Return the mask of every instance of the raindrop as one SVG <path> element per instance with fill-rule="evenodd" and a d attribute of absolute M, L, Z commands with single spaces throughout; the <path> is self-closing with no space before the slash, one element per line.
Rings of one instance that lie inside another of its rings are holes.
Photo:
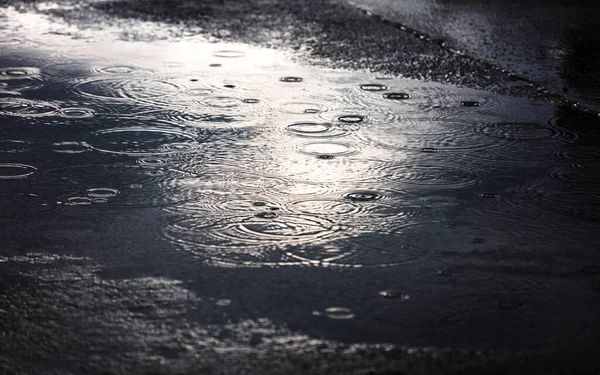
<path fill-rule="evenodd" d="M 265 219 L 273 219 L 278 217 L 278 214 L 277 214 L 273 212 L 261 212 L 256 214 L 255 213 L 255 217 Z"/>
<path fill-rule="evenodd" d="M 302 82 L 303 80 L 303 78 L 297 77 L 287 76 L 289 77 L 284 77 L 280 78 L 281 83 L 282 82 L 291 83 L 295 83 Z"/>
<path fill-rule="evenodd" d="M 344 115 L 344 116 L 337 117 L 338 121 L 345 123 L 359 123 L 363 121 L 364 121 L 364 117 L 359 115 Z"/>
<path fill-rule="evenodd" d="M 476 101 L 463 101 L 462 103 L 461 101 L 461 106 L 470 107 L 477 107 L 481 105 L 481 103 Z"/>
<path fill-rule="evenodd" d="M 342 307 L 330 307 L 325 309 L 323 315 L 331 319 L 340 320 L 344 320 L 353 319 L 355 316 L 350 309 Z"/>
<path fill-rule="evenodd" d="M 199 146 L 194 135 L 189 133 L 175 130 L 159 128 L 129 127 L 127 128 L 117 128 L 98 131 L 93 134 L 89 142 L 94 149 L 102 152 L 127 155 L 162 154 L 185 152 L 191 151 L 195 149 Z"/>
<path fill-rule="evenodd" d="M 243 102 L 249 104 L 255 104 L 259 103 L 259 100 L 257 99 L 244 99 Z"/>
<path fill-rule="evenodd" d="M 119 191 L 115 189 L 107 188 L 93 188 L 87 190 L 87 194 L 89 197 L 96 198 L 111 198 L 117 196 L 119 193 Z"/>
<path fill-rule="evenodd" d="M 385 85 L 381 84 L 364 84 L 359 86 L 361 90 L 374 92 L 385 91 L 389 89 L 389 87 Z"/>
<path fill-rule="evenodd" d="M 59 111 L 60 116 L 68 118 L 89 118 L 94 116 L 96 112 L 92 110 L 87 108 L 77 108 L 73 107 L 71 108 L 64 108 L 60 109 L 60 113 Z"/>
<path fill-rule="evenodd" d="M 222 51 L 217 51 L 213 53 L 213 56 L 217 57 L 226 58 L 240 58 L 246 56 L 246 53 L 242 51 L 232 50 L 220 50 Z M 211 66 L 219 65 L 221 64 L 211 64 Z"/>
<path fill-rule="evenodd" d="M 4 163 L 0 163 L 0 179 L 6 180 L 9 179 L 20 179 L 29 177 L 37 171 L 35 167 L 28 165 L 22 164 Z"/>
<path fill-rule="evenodd" d="M 344 144 L 340 143 L 332 143 L 325 142 L 321 143 L 311 143 L 303 145 L 300 149 L 301 153 L 316 155 L 345 156 L 353 154 L 359 151 L 358 149 L 351 145 Z"/>
<path fill-rule="evenodd" d="M 434 153 L 438 152 L 438 149 L 429 147 L 425 147 L 427 148 L 422 148 L 419 150 L 420 152 L 429 153 Z"/>
<path fill-rule="evenodd" d="M 236 86 L 232 84 L 227 84 L 222 87 L 229 88 L 235 88 Z"/>
<path fill-rule="evenodd" d="M 328 123 L 302 122 L 287 125 L 286 130 L 289 132 L 297 136 L 306 137 L 329 137 L 342 136 L 347 134 L 346 130 L 340 127 L 333 126 L 332 124 Z"/>
<path fill-rule="evenodd" d="M 330 160 L 335 158 L 335 156 L 333 155 L 323 154 L 321 154 L 316 156 L 317 159 L 326 160 Z"/>
<path fill-rule="evenodd" d="M 68 199 L 66 204 L 69 205 L 73 206 L 80 205 L 89 205 L 93 203 L 93 200 L 87 197 L 72 197 Z"/>
<path fill-rule="evenodd" d="M 499 197 L 499 194 L 491 192 L 483 192 L 485 193 L 480 193 L 480 197 L 487 199 L 494 199 Z"/>
<path fill-rule="evenodd" d="M 11 67 L 7 68 L 0 68 L 0 80 L 4 79 L 19 78 L 30 76 L 38 76 L 42 73 L 38 68 L 20 67 Z"/>
<path fill-rule="evenodd" d="M 381 195 L 369 192 L 352 192 L 354 193 L 349 193 L 345 195 L 345 198 L 349 199 L 349 200 L 357 202 L 366 201 L 370 201 L 377 200 L 381 198 Z"/>
<path fill-rule="evenodd" d="M 84 142 L 70 142 L 66 141 L 64 142 L 58 142 L 53 144 L 52 151 L 60 153 L 73 154 L 86 152 L 92 149 L 91 146 Z"/>
<path fill-rule="evenodd" d="M 388 290 L 383 290 L 379 292 L 379 295 L 383 296 L 383 297 L 391 299 L 396 299 L 407 300 L 411 297 L 407 294 L 394 289 L 386 289 Z"/>
<path fill-rule="evenodd" d="M 49 103 L 40 101 L 16 98 L 0 98 L 0 114 L 23 117 L 34 117 L 51 116 L 56 115 L 58 111 L 58 107 Z"/>
<path fill-rule="evenodd" d="M 392 100 L 406 100 L 411 98 L 411 95 L 406 93 L 387 93 L 383 95 L 384 98 Z"/>
<path fill-rule="evenodd" d="M 242 102 L 241 100 L 236 98 L 223 96 L 218 96 L 214 97 L 211 97 L 204 100 L 204 103 L 212 107 L 221 108 L 232 108 L 240 106 Z"/>

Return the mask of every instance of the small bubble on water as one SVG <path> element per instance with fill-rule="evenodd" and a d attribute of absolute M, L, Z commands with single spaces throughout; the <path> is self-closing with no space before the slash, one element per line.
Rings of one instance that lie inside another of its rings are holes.
<path fill-rule="evenodd" d="M 389 87 L 385 85 L 381 84 L 363 84 L 359 86 L 361 90 L 375 92 L 384 91 L 389 89 Z"/>
<path fill-rule="evenodd" d="M 317 159 L 326 160 L 330 160 L 335 158 L 335 156 L 331 155 L 324 154 L 322 155 L 317 155 L 316 157 Z"/>
<path fill-rule="evenodd" d="M 267 203 L 265 202 L 259 201 L 255 201 L 257 202 L 253 202 L 252 205 L 258 207 L 263 207 L 267 205 Z"/>
<path fill-rule="evenodd" d="M 109 188 L 92 188 L 87 190 L 87 194 L 89 197 L 96 198 L 109 198 L 117 196 L 120 192 L 118 190 Z"/>
<path fill-rule="evenodd" d="M 461 101 L 461 106 L 470 107 L 476 107 L 481 105 L 481 103 L 476 101 L 463 101 L 462 103 Z"/>
<path fill-rule="evenodd" d="M 273 219 L 278 217 L 278 214 L 273 212 L 262 212 L 255 214 L 255 217 L 265 219 Z"/>
<path fill-rule="evenodd" d="M 434 148 L 433 148 L 425 147 L 427 148 L 422 148 L 421 147 L 420 152 L 429 153 L 434 153 L 438 152 L 438 149 Z"/>
<path fill-rule="evenodd" d="M 359 115 L 346 115 L 338 117 L 338 121 L 346 123 L 359 123 L 363 121 L 364 121 L 364 117 Z"/>
<path fill-rule="evenodd" d="M 388 290 L 383 290 L 379 292 L 379 296 L 380 295 L 386 298 L 392 299 L 396 299 L 407 300 L 411 298 L 408 294 L 400 292 L 400 291 L 392 289 L 386 289 Z"/>
<path fill-rule="evenodd" d="M 499 194 L 491 192 L 485 192 L 480 194 L 480 197 L 487 199 L 494 199 L 499 197 Z"/>
<path fill-rule="evenodd" d="M 406 93 L 387 93 L 382 96 L 386 99 L 395 100 L 403 100 L 410 99 L 411 97 L 411 95 Z"/>
<path fill-rule="evenodd" d="M 218 63 L 214 63 L 209 65 L 211 67 L 220 67 L 223 65 Z"/>
<path fill-rule="evenodd" d="M 195 82 L 200 81 L 198 79 L 194 78 L 190 79 L 191 82 Z"/>
<path fill-rule="evenodd" d="M 303 80 L 303 78 L 299 77 L 287 76 L 289 77 L 284 77 L 280 78 L 281 83 L 282 82 L 291 83 L 295 83 L 302 82 Z"/>
<path fill-rule="evenodd" d="M 317 109 L 306 109 L 305 108 L 304 113 L 309 114 L 316 114 L 321 112 L 321 110 Z"/>
<path fill-rule="evenodd" d="M 236 86 L 232 84 L 227 84 L 222 87 L 229 88 L 235 88 Z"/>
<path fill-rule="evenodd" d="M 259 100 L 258 99 L 254 99 L 250 98 L 251 99 L 244 99 L 243 102 L 249 104 L 255 104 L 259 103 Z"/>
<path fill-rule="evenodd" d="M 107 203 L 108 201 L 108 199 L 106 198 L 94 198 L 92 199 L 93 203 Z"/>

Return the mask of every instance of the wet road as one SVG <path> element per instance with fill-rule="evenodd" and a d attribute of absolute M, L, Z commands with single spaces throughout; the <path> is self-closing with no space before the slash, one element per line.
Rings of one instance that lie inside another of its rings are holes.
<path fill-rule="evenodd" d="M 6 373 L 113 373 L 117 374 L 268 373 L 595 373 L 597 368 L 599 271 L 598 116 L 572 108 L 568 96 L 560 97 L 542 88 L 554 76 L 540 67 L 539 84 L 503 71 L 503 62 L 473 49 L 471 54 L 456 54 L 461 38 L 443 46 L 427 28 L 416 31 L 425 14 L 392 24 L 342 2 L 326 2 L 316 9 L 311 2 L 114 2 L 2 2 L 23 8 L 3 7 L 0 14 L 0 285 L 0 367 Z M 437 5 L 461 15 L 462 6 Z M 536 67 L 539 62 L 526 60 L 521 65 Z"/>

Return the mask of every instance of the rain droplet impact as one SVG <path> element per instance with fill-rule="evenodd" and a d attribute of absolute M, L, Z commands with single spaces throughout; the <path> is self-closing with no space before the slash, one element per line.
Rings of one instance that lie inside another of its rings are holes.
<path fill-rule="evenodd" d="M 40 69 L 36 68 L 26 67 L 11 67 L 7 68 L 0 68 L 0 80 L 5 79 L 16 78 L 20 78 L 30 76 L 39 76 L 41 73 Z"/>
<path fill-rule="evenodd" d="M 352 192 L 354 193 L 349 193 L 345 195 L 346 198 L 352 201 L 358 202 L 367 201 L 371 201 L 381 199 L 381 195 L 376 194 L 371 192 Z"/>
<path fill-rule="evenodd" d="M 302 80 L 304 79 L 299 77 L 287 76 L 289 77 L 284 77 L 280 78 L 281 83 L 282 82 L 291 83 L 296 83 L 304 81 Z"/>
<path fill-rule="evenodd" d="M 246 56 L 246 53 L 242 51 L 232 50 L 220 50 L 222 51 L 217 51 L 213 53 L 213 56 L 217 57 L 226 58 L 240 58 Z M 220 66 L 220 64 L 211 64 L 211 66 Z"/>
<path fill-rule="evenodd" d="M 313 143 L 307 144 L 301 147 L 300 150 L 301 153 L 309 154 L 319 156 L 319 155 L 340 156 L 345 156 L 354 154 L 359 151 L 353 146 L 348 144 L 338 143 L 334 143 L 324 142 L 322 143 Z"/>
<path fill-rule="evenodd" d="M 317 155 L 316 158 L 322 160 L 330 160 L 335 158 L 335 156 L 334 155 L 320 154 L 321 155 Z"/>
<path fill-rule="evenodd" d="M 485 192 L 480 194 L 481 197 L 487 199 L 495 199 L 499 197 L 499 194 L 491 192 Z"/>
<path fill-rule="evenodd" d="M 386 298 L 393 299 L 407 300 L 411 297 L 407 294 L 394 289 L 386 289 L 388 290 L 383 290 L 379 292 L 379 295 Z"/>
<path fill-rule="evenodd" d="M 52 150 L 53 152 L 69 154 L 74 154 L 86 152 L 91 150 L 92 148 L 90 145 L 84 142 L 72 142 L 66 141 L 64 142 L 58 142 L 53 144 Z"/>
<path fill-rule="evenodd" d="M 217 108 L 234 108 L 239 106 L 244 102 L 241 100 L 236 98 L 223 96 L 214 96 L 216 97 L 211 97 L 204 100 L 204 103 L 209 106 Z"/>
<path fill-rule="evenodd" d="M 89 118 L 94 116 L 96 112 L 92 110 L 87 108 L 78 108 L 72 107 L 74 108 L 61 108 L 60 111 L 60 116 L 68 118 Z"/>
<path fill-rule="evenodd" d="M 36 173 L 37 169 L 33 166 L 22 164 L 4 163 L 0 163 L 0 179 L 5 180 L 26 178 Z"/>
<path fill-rule="evenodd" d="M 82 206 L 89 205 L 93 203 L 93 199 L 86 197 L 72 197 L 68 199 L 66 204 L 72 206 Z"/>
<path fill-rule="evenodd" d="M 96 198 L 111 198 L 117 196 L 119 193 L 119 191 L 115 189 L 107 188 L 93 188 L 87 190 L 87 194 L 89 197 Z"/>
<path fill-rule="evenodd" d="M 197 149 L 199 145 L 196 136 L 192 134 L 176 130 L 157 128 L 129 127 L 127 128 L 121 128 L 109 129 L 95 132 L 90 139 L 89 143 L 93 149 L 103 152 L 116 154 L 131 155 L 158 154 L 165 154 L 187 152 Z"/>
<path fill-rule="evenodd" d="M 335 126 L 329 123 L 300 122 L 289 125 L 286 127 L 287 131 L 294 135 L 302 137 L 334 137 L 346 135 L 348 132 L 344 129 L 340 127 Z"/>
<path fill-rule="evenodd" d="M 411 95 L 406 93 L 387 93 L 382 96 L 386 99 L 393 100 L 406 100 L 411 98 Z"/>
<path fill-rule="evenodd" d="M 273 219 L 278 217 L 278 214 L 277 214 L 273 212 L 261 212 L 256 214 L 255 213 L 255 217 L 265 219 Z"/>
<path fill-rule="evenodd" d="M 352 319 L 356 316 L 355 315 L 350 309 L 342 307 L 329 307 L 324 310 L 323 315 L 331 319 L 338 320 L 345 320 Z"/>
<path fill-rule="evenodd" d="M 463 101 L 462 103 L 461 101 L 461 106 L 468 107 L 477 107 L 481 105 L 481 103 L 476 101 Z"/>
<path fill-rule="evenodd" d="M 389 89 L 389 87 L 385 85 L 381 84 L 364 84 L 359 86 L 361 90 L 375 92 L 385 91 Z"/>
<path fill-rule="evenodd" d="M 53 116 L 57 114 L 59 110 L 58 106 L 46 102 L 40 101 L 16 98 L 0 98 L 0 114 L 23 117 L 32 117 Z"/>
<path fill-rule="evenodd" d="M 425 147 L 427 148 L 422 148 L 419 150 L 420 152 L 429 153 L 434 153 L 438 152 L 438 149 L 429 147 Z"/>
<path fill-rule="evenodd" d="M 249 104 L 256 104 L 260 102 L 258 99 L 244 99 L 243 102 Z"/>

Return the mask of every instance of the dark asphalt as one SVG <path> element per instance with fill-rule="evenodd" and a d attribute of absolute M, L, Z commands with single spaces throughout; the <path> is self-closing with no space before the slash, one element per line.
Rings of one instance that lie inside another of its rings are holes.
<path fill-rule="evenodd" d="M 0 373 L 13 374 L 367 374 L 580 374 L 599 374 L 595 347 L 554 352 L 465 350 L 454 344 L 451 349 L 404 348 L 375 344 L 386 332 L 362 332 L 368 344 L 354 344 L 343 326 L 329 330 L 329 337 L 319 337 L 322 328 L 302 319 L 302 314 L 277 322 L 261 321 L 273 306 L 292 304 L 306 315 L 312 314 L 302 295 L 291 301 L 284 291 L 317 289 L 321 285 L 336 285 L 334 291 L 342 291 L 347 280 L 341 271 L 314 268 L 292 269 L 228 269 L 208 267 L 174 251 L 167 254 L 157 253 L 151 240 L 135 237 L 139 241 L 118 245 L 128 250 L 127 256 L 112 254 L 113 250 L 86 243 L 86 252 L 102 259 L 103 265 L 79 259 L 0 264 Z M 484 5 L 471 1 L 413 3 L 363 0 L 352 5 L 344 1 L 223 0 L 201 1 L 149 0 L 61 2 L 75 7 L 41 7 L 44 2 L 0 0 L 0 5 L 27 10 L 35 9 L 90 27 L 102 28 L 107 24 L 118 25 L 121 19 L 163 22 L 177 25 L 181 36 L 199 33 L 221 40 L 241 42 L 291 51 L 296 59 L 319 66 L 373 71 L 382 74 L 453 84 L 500 93 L 537 98 L 598 110 L 600 73 L 596 8 L 585 9 L 570 2 L 530 2 L 513 7 L 494 2 Z M 136 223 L 127 229 L 134 233 L 158 226 L 152 212 L 128 217 L 125 211 L 119 221 Z M 25 252 L 48 245 L 34 238 L 8 244 Z M 232 302 L 225 299 L 234 287 L 241 306 L 253 306 L 252 311 L 239 311 L 234 304 L 225 314 L 220 313 Z M 113 228 L 110 218 L 99 217 L 109 236 L 122 237 L 123 228 Z M 262 284 L 265 288 L 281 285 L 282 294 L 259 295 Z M 377 278 L 377 271 L 365 271 L 354 276 L 368 281 Z M 134 39 L 165 38 L 146 33 L 124 36 Z M 332 300 L 345 300 L 343 292 L 337 295 L 325 295 Z M 66 222 L 77 228 L 77 216 Z M 581 114 L 583 123 L 591 118 Z"/>

